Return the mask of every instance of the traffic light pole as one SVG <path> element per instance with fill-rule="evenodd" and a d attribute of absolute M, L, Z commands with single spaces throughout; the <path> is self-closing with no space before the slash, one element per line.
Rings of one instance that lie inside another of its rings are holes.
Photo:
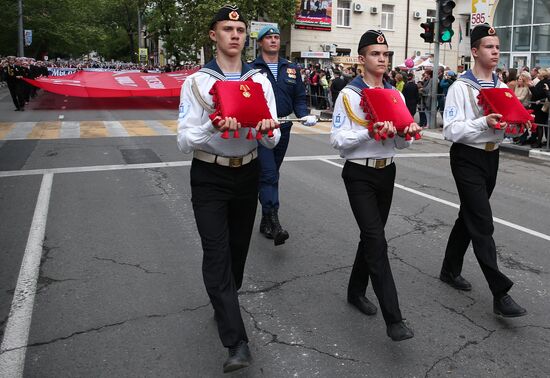
<path fill-rule="evenodd" d="M 23 7 L 22 0 L 19 0 L 18 3 L 18 56 L 23 58 L 24 54 L 24 40 L 23 19 Z"/>
<path fill-rule="evenodd" d="M 440 53 L 439 32 L 440 34 L 439 9 L 439 5 L 436 8 L 436 21 L 434 27 L 434 55 L 432 71 L 433 75 L 432 76 L 431 101 L 429 124 L 430 129 L 437 129 L 437 102 L 438 76 Z M 440 0 L 437 0 L 437 5 Z"/>

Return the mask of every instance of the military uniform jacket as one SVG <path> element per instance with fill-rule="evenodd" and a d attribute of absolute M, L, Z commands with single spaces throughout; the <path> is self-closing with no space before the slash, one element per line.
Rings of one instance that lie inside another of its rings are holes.
<path fill-rule="evenodd" d="M 495 143 L 500 143 L 504 136 L 504 129 L 500 130 L 496 130 L 488 126 L 486 118 L 483 114 L 482 108 L 477 105 L 478 100 L 477 98 L 481 86 L 471 71 L 469 70 L 453 83 L 450 87 L 447 94 L 445 105 L 443 135 L 445 139 L 457 143 L 468 144 L 466 145 L 492 142 Z M 499 81 L 496 75 L 493 75 L 494 84 L 496 88 L 507 88 L 507 85 Z"/>
<path fill-rule="evenodd" d="M 199 71 L 189 76 L 185 81 L 181 90 L 178 123 L 178 146 L 182 152 L 189 153 L 195 150 L 201 150 L 209 153 L 227 157 L 237 157 L 247 155 L 257 147 L 257 139 L 249 140 L 245 137 L 247 131 L 241 133 L 241 137 L 225 139 L 221 138 L 221 134 L 212 124 L 209 115 L 214 111 L 212 97 L 209 93 L 216 80 L 227 80 L 214 59 Z M 250 79 L 262 85 L 269 109 L 273 119 L 277 122 L 277 114 L 275 98 L 272 87 L 268 79 L 248 65 L 243 62 L 240 81 Z M 270 138 L 265 134 L 259 143 L 270 149 L 274 147 L 280 138 L 280 129 L 273 130 L 274 136 Z M 194 89 L 201 98 L 194 93 Z M 200 99 L 205 100 L 202 105 Z"/>
<path fill-rule="evenodd" d="M 5 67 L 2 69 L 4 80 L 9 83 L 16 83 L 17 78 L 15 77 L 20 76 L 24 76 L 24 73 L 22 67 L 15 65 L 9 65 Z"/>
<path fill-rule="evenodd" d="M 299 68 L 294 64 L 283 58 L 279 58 L 278 65 L 278 74 L 277 81 L 261 55 L 252 62 L 252 66 L 260 71 L 264 76 L 268 78 L 272 85 L 275 95 L 278 117 L 285 117 L 293 113 L 299 118 L 303 117 L 309 114 L 307 106 L 305 87 L 302 80 Z"/>
<path fill-rule="evenodd" d="M 368 129 L 364 126 L 357 123 L 350 117 L 355 117 L 361 120 L 365 120 L 365 115 L 360 104 L 362 95 L 361 91 L 368 86 L 359 75 L 340 92 L 334 106 L 333 121 L 330 140 L 332 146 L 340 151 L 340 156 L 346 159 L 376 159 L 389 158 L 395 156 L 395 149 L 401 149 L 409 147 L 413 141 L 406 141 L 404 137 L 401 137 L 396 134 L 393 138 L 389 138 L 384 141 L 377 141 L 370 137 Z M 350 115 L 344 102 L 344 97 L 346 97 L 353 115 Z M 389 89 L 396 89 L 387 83 L 384 81 L 384 88 Z"/>

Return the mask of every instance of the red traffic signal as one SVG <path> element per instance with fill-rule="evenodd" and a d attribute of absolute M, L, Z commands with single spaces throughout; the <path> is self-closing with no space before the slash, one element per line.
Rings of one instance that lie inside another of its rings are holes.
<path fill-rule="evenodd" d="M 423 38 L 426 43 L 433 43 L 434 41 L 434 22 L 429 21 L 431 22 L 422 23 L 419 25 L 423 28 L 424 32 L 420 34 L 421 38 Z"/>

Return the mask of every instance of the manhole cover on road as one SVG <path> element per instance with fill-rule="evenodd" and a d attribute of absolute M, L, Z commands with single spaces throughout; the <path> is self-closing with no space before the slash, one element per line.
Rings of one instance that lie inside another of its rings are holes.
<path fill-rule="evenodd" d="M 153 150 L 149 149 L 120 149 L 120 151 L 124 160 L 127 164 L 135 164 L 152 163 L 161 162 L 161 160 L 158 156 Z"/>

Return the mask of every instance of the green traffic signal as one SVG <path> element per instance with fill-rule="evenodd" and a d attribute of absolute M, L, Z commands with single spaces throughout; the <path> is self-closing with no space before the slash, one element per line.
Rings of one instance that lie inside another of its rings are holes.
<path fill-rule="evenodd" d="M 441 35 L 440 42 L 446 43 L 451 41 L 454 34 L 454 31 L 451 29 L 446 29 L 448 30 L 444 30 Z"/>
<path fill-rule="evenodd" d="M 452 29 L 452 25 L 456 18 L 453 15 L 453 10 L 456 6 L 455 1 L 449 0 L 439 0 L 438 3 L 439 7 L 438 12 L 438 20 L 440 28 L 439 33 L 439 43 L 447 43 L 451 42 L 454 32 Z"/>

